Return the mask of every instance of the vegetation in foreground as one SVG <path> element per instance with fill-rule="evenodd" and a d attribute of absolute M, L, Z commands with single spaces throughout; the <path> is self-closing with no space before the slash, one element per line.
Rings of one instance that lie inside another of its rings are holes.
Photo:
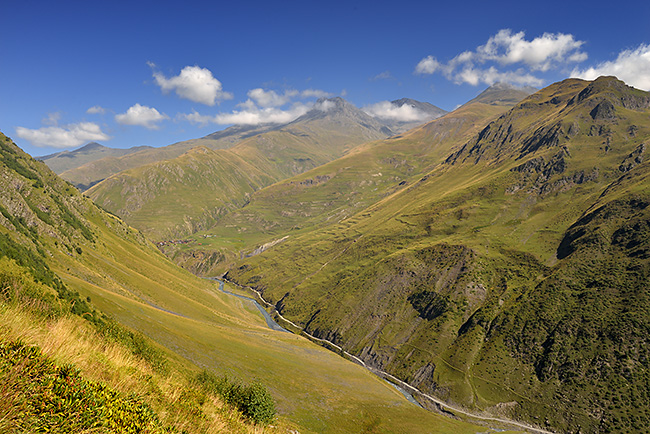
<path fill-rule="evenodd" d="M 1 257 L 0 265 L 0 428 L 4 432 L 85 432 L 164 433 L 257 432 L 275 420 L 275 405 L 267 390 L 258 383 L 247 386 L 224 377 L 219 379 L 206 371 L 195 375 L 169 363 L 162 350 L 142 336 L 106 319 L 97 322 L 97 311 L 85 311 L 80 316 L 73 313 L 80 301 L 77 294 L 65 298 L 57 291 L 35 278 L 29 269 L 20 266 L 12 259 Z"/>

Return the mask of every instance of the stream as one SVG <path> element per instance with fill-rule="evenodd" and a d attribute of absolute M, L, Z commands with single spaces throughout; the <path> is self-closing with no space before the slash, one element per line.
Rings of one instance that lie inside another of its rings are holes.
<path fill-rule="evenodd" d="M 291 333 L 291 332 L 285 329 L 278 324 L 271 316 L 255 299 L 245 296 L 237 294 L 224 290 L 225 282 L 216 278 L 209 278 L 209 280 L 215 281 L 219 283 L 219 290 L 224 293 L 230 295 L 243 299 L 248 300 L 253 302 L 260 312 L 264 318 L 269 328 L 276 331 Z"/>
<path fill-rule="evenodd" d="M 271 316 L 255 299 L 245 296 L 233 293 L 225 290 L 225 282 L 217 278 L 207 278 L 219 283 L 218 289 L 223 293 L 253 302 L 265 319 L 268 327 L 273 330 L 283 332 L 292 333 L 280 326 Z M 400 386 L 390 381 L 382 379 L 387 383 L 393 387 L 403 395 L 409 402 L 422 408 L 422 407 L 412 395 Z"/>

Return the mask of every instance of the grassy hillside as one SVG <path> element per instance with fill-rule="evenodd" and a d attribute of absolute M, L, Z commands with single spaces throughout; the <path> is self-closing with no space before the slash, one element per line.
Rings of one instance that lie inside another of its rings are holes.
<path fill-rule="evenodd" d="M 3 361 L 0 367 L 5 395 L 11 397 L 10 405 L 1 408 L 4 426 L 31 429 L 53 421 L 47 406 L 40 410 L 28 399 L 34 391 L 70 403 L 66 390 L 73 394 L 72 403 L 87 402 L 102 415 L 128 405 L 136 415 L 144 414 L 150 432 L 170 426 L 190 432 L 240 431 L 260 430 L 244 420 L 228 404 L 230 395 L 215 395 L 221 376 L 261 386 L 272 394 L 279 417 L 268 430 L 275 432 L 370 432 L 476 432 L 480 427 L 423 410 L 405 400 L 400 393 L 368 371 L 294 334 L 270 331 L 254 306 L 217 290 L 215 283 L 196 277 L 175 266 L 138 232 L 99 208 L 43 165 L 21 152 L 6 136 L 0 136 L 2 151 L 0 186 L 0 248 L 3 258 L 3 299 L 0 310 Z M 122 343 L 117 348 L 96 334 L 106 329 L 93 324 L 120 324 L 116 335 Z M 33 385 L 21 381 L 25 357 L 37 362 Z M 27 421 L 16 408 L 33 410 L 34 422 Z M 100 392 L 107 396 L 119 396 L 102 408 Z M 135 362 L 121 362 L 118 352 L 133 355 Z M 61 425 L 60 431 L 91 428 L 85 424 L 73 427 Z M 60 389 L 62 377 L 75 385 L 72 389 Z M 93 424 L 105 416 L 90 416 L 88 420 Z M 18 288 L 12 294 L 8 299 L 5 288 Z M 197 375 L 206 369 L 208 377 Z"/>
<path fill-rule="evenodd" d="M 70 151 L 64 151 L 39 157 L 37 159 L 46 163 L 55 173 L 59 174 L 83 165 L 105 158 L 116 158 L 136 152 L 141 151 L 150 150 L 151 148 L 147 146 L 142 146 L 125 149 L 113 148 L 106 147 L 95 142 L 91 142 L 80 148 Z"/>
<path fill-rule="evenodd" d="M 264 125 L 253 127 L 230 127 L 223 131 L 211 134 L 202 138 L 183 141 L 159 148 L 143 147 L 137 147 L 126 149 L 112 149 L 106 152 L 106 148 L 89 152 L 78 152 L 84 149 L 70 152 L 65 151 L 61 153 L 40 158 L 53 170 L 63 178 L 83 191 L 114 174 L 126 170 L 156 162 L 175 158 L 195 147 L 202 146 L 213 150 L 229 148 L 245 138 L 273 129 L 272 125 Z"/>
<path fill-rule="evenodd" d="M 227 266 L 243 256 L 260 252 L 262 246 L 315 229 L 339 223 L 381 199 L 416 183 L 420 178 L 468 140 L 487 124 L 527 95 L 525 91 L 496 85 L 455 111 L 400 136 L 360 145 L 343 157 L 318 167 L 303 174 L 275 184 L 252 194 L 248 203 L 243 208 L 234 210 L 222 217 L 214 227 L 191 237 L 193 243 L 165 245 L 163 250 L 177 263 L 201 275 L 215 275 L 226 270 Z"/>
<path fill-rule="evenodd" d="M 646 348 L 649 339 L 648 306 L 647 205 L 650 199 L 645 150 L 650 139 L 650 94 L 630 88 L 610 76 L 592 82 L 569 80 L 549 86 L 519 103 L 450 153 L 444 162 L 414 182 L 347 218 L 320 229 L 295 234 L 260 254 L 243 260 L 228 272 L 228 278 L 256 288 L 286 317 L 310 333 L 332 341 L 363 360 L 447 401 L 490 414 L 502 414 L 565 432 L 642 432 L 650 423 L 647 407 L 650 371 Z"/>
<path fill-rule="evenodd" d="M 231 149 L 212 151 L 202 148 L 196 148 L 177 158 L 132 169 L 113 176 L 90 189 L 87 193 L 95 202 L 118 215 L 156 241 L 185 237 L 199 230 L 209 228 L 224 214 L 245 204 L 252 192 L 278 181 L 306 171 L 339 157 L 358 144 L 384 137 L 390 133 L 380 123 L 340 98 L 321 101 L 313 110 L 288 125 L 245 139 Z"/>

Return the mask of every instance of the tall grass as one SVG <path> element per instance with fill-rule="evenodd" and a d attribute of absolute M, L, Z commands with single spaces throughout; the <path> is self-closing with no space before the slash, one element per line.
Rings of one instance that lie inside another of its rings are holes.
<path fill-rule="evenodd" d="M 208 389 L 199 387 L 174 365 L 165 364 L 165 369 L 143 357 L 121 338 L 112 339 L 111 334 L 127 334 L 132 341 L 137 336 L 135 347 L 146 348 L 153 345 L 140 335 L 113 327 L 110 333 L 71 313 L 70 306 L 58 298 L 55 290 L 37 281 L 13 260 L 0 257 L 0 432 L 132 432 L 155 433 L 161 432 L 196 433 L 230 432 L 239 433 L 265 432 L 265 428 L 259 423 L 269 423 L 272 419 L 257 419 L 246 413 L 246 409 Z M 83 316 L 97 317 L 96 311 Z"/>

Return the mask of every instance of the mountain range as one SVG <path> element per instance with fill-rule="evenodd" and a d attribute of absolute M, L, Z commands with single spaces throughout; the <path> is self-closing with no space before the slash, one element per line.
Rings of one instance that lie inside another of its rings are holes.
<path fill-rule="evenodd" d="M 406 99 L 362 110 L 339 98 L 321 99 L 310 112 L 286 125 L 231 129 L 158 150 L 144 149 L 114 158 L 121 162 L 82 194 L 2 136 L 0 258 L 20 275 L 30 275 L 63 306 L 87 319 L 107 317 L 150 340 L 177 372 L 207 372 L 260 381 L 277 403 L 281 432 L 475 432 L 490 428 L 573 433 L 642 432 L 650 425 L 650 287 L 650 182 L 646 150 L 650 142 L 650 93 L 632 88 L 612 76 L 591 81 L 568 79 L 538 90 L 496 84 L 450 113 L 430 112 L 431 119 L 417 126 L 382 123 L 380 110 L 424 111 L 424 107 Z M 297 334 L 270 331 L 253 306 L 218 290 L 212 281 L 195 276 L 222 277 L 230 291 L 256 298 L 281 325 Z M 403 384 L 428 411 L 408 403 L 368 370 Z M 12 316 L 20 314 L 6 308 L 0 316 L 12 336 L 31 339 Z M 139 393 L 161 416 L 170 413 L 153 392 Z M 68 171 L 104 165 L 102 157 Z"/>
<path fill-rule="evenodd" d="M 572 79 L 556 83 L 532 95 L 484 125 L 473 137 L 449 142 L 440 159 L 412 178 L 396 178 L 381 198 L 326 226 L 314 225 L 304 232 L 278 231 L 289 238 L 258 255 L 243 258 L 227 271 L 227 279 L 255 288 L 283 316 L 314 336 L 333 342 L 377 369 L 384 370 L 427 392 L 467 407 L 537 423 L 565 432 L 637 431 L 646 426 L 649 376 L 647 351 L 649 318 L 647 208 L 650 201 L 645 152 L 650 136 L 650 94 L 629 87 L 612 77 L 602 77 L 592 82 Z M 307 187 L 323 197 L 337 176 Z"/>
<path fill-rule="evenodd" d="M 364 112 L 340 98 L 320 99 L 312 110 L 290 123 L 244 139 L 228 149 L 212 150 L 205 147 L 195 147 L 179 157 L 145 165 L 113 175 L 86 192 L 95 202 L 118 215 L 156 241 L 184 237 L 200 230 L 209 228 L 224 214 L 245 204 L 253 192 L 280 180 L 299 174 L 342 156 L 356 145 L 383 138 L 392 133 L 389 129 Z"/>
<path fill-rule="evenodd" d="M 73 151 L 65 151 L 40 157 L 37 159 L 44 161 L 51 169 L 83 191 L 88 189 L 105 178 L 122 171 L 143 165 L 177 157 L 195 147 L 203 146 L 213 150 L 226 149 L 237 144 L 244 139 L 277 129 L 284 125 L 275 124 L 263 124 L 259 125 L 236 125 L 198 139 L 191 139 L 163 147 L 155 148 L 148 146 L 139 146 L 126 149 L 109 148 L 93 142 Z M 411 108 L 408 119 L 398 119 L 376 116 L 371 113 L 367 116 L 356 114 L 358 121 L 366 123 L 379 131 L 384 127 L 382 134 L 387 136 L 405 131 L 417 125 L 441 116 L 447 112 L 431 104 L 404 98 L 389 103 L 390 108 L 398 110 L 404 106 Z M 342 99 L 322 99 L 315 104 L 316 112 L 325 105 L 341 103 Z"/>

